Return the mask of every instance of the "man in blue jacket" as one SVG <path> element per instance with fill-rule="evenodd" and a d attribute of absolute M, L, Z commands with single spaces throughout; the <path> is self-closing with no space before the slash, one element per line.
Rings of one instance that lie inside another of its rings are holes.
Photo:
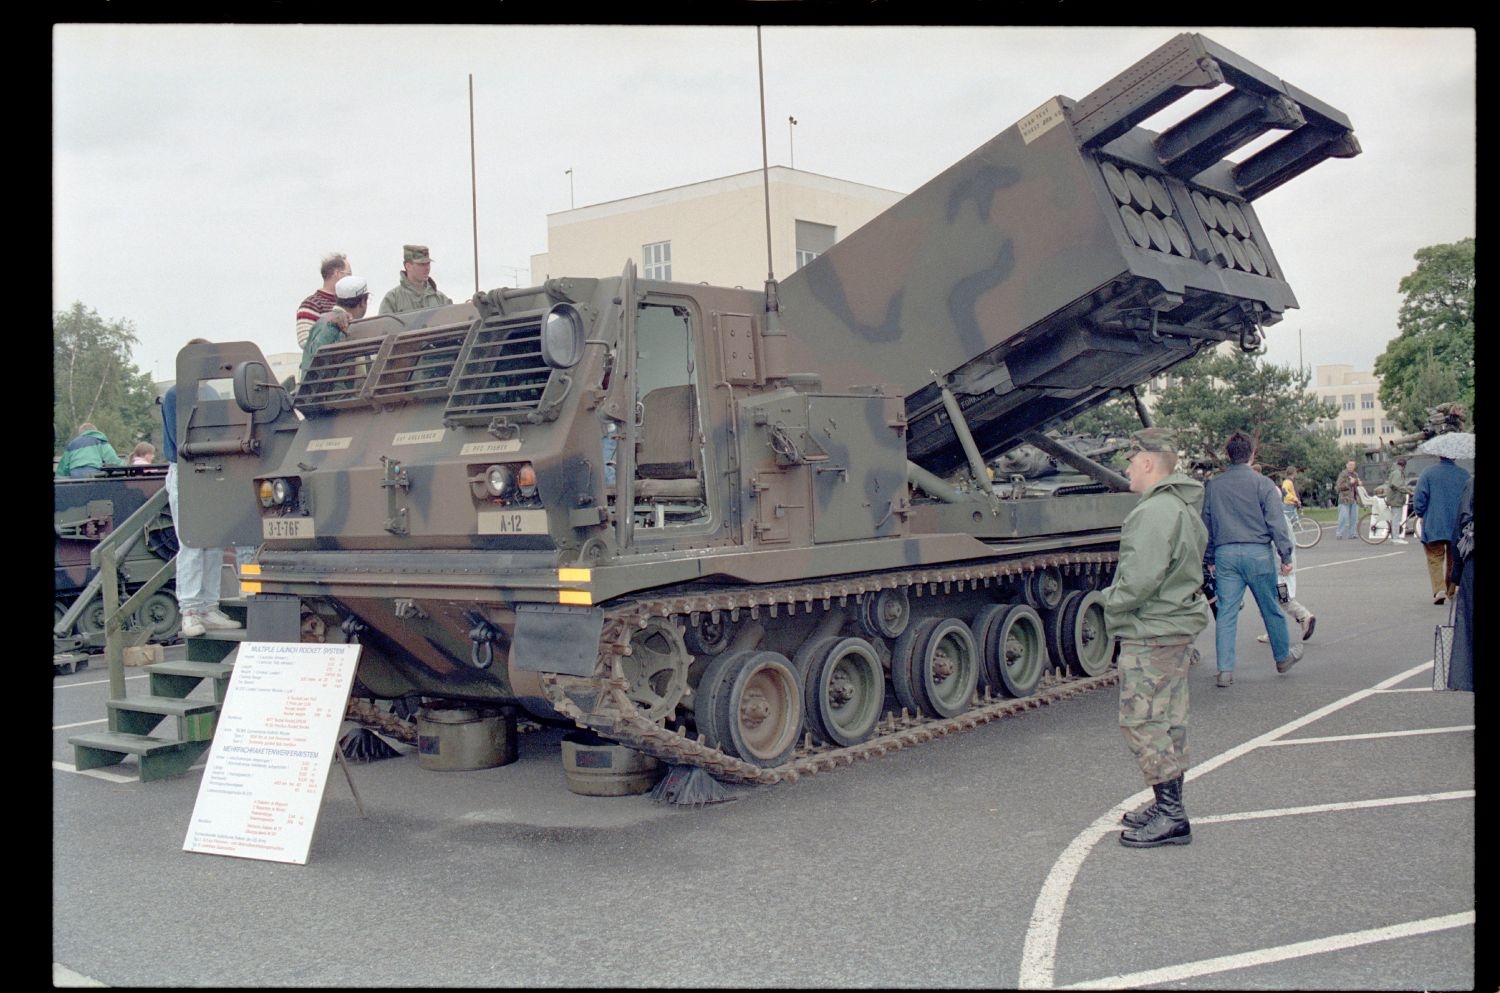
<path fill-rule="evenodd" d="M 1456 587 L 1448 581 L 1453 542 L 1457 537 L 1456 527 L 1460 498 L 1471 474 L 1449 458 L 1441 457 L 1438 463 L 1427 468 L 1418 479 L 1413 500 L 1414 514 L 1421 518 L 1423 543 L 1428 566 L 1434 604 L 1442 604 L 1455 593 Z"/>
<path fill-rule="evenodd" d="M 1232 686 L 1236 657 L 1237 620 L 1245 590 L 1251 591 L 1265 624 L 1278 674 L 1287 672 L 1303 655 L 1301 646 L 1290 646 L 1286 620 L 1277 602 L 1277 575 L 1291 574 L 1293 547 L 1282 509 L 1282 495 L 1275 484 L 1249 466 L 1255 443 L 1245 432 L 1236 432 L 1225 444 L 1230 466 L 1207 484 L 1202 515 L 1209 537 L 1204 566 L 1215 576 L 1217 596 L 1216 630 L 1217 688 Z"/>

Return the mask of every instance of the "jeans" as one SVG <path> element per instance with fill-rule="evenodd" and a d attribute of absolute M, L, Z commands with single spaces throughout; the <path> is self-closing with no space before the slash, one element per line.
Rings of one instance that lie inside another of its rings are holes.
<path fill-rule="evenodd" d="M 1341 503 L 1338 508 L 1338 522 L 1336 532 L 1336 538 L 1356 538 L 1359 506 L 1356 502 L 1347 504 Z"/>
<path fill-rule="evenodd" d="M 176 592 L 180 611 L 183 615 L 203 614 L 218 608 L 222 583 L 223 549 L 190 548 L 179 539 L 179 548 L 176 558 Z M 174 462 L 169 464 L 166 481 L 169 505 L 174 521 L 178 519 L 178 465 Z"/>
<path fill-rule="evenodd" d="M 1216 546 L 1214 551 L 1217 596 L 1216 637 L 1217 669 L 1221 671 L 1234 671 L 1238 615 L 1246 589 L 1251 592 L 1259 609 L 1269 637 L 1274 660 L 1284 660 L 1289 655 L 1290 649 L 1286 619 L 1277 602 L 1277 561 L 1273 546 L 1250 543 L 1232 543 Z"/>

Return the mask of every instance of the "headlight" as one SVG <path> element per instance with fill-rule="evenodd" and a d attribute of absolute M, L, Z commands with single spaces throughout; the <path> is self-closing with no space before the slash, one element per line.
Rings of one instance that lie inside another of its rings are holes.
<path fill-rule="evenodd" d="M 516 485 L 515 475 L 509 467 L 502 465 L 493 465 L 488 468 L 485 475 L 485 484 L 488 494 L 494 498 L 505 498 L 514 492 Z"/>
<path fill-rule="evenodd" d="M 584 340 L 584 322 L 582 316 L 574 306 L 565 303 L 554 306 L 543 319 L 541 333 L 541 347 L 543 360 L 551 368 L 564 369 L 573 367 L 581 358 Z"/>
<path fill-rule="evenodd" d="M 536 476 L 533 465 L 529 463 L 525 463 L 520 466 L 517 476 L 517 484 L 519 493 L 522 498 L 528 500 L 536 495 Z"/>
<path fill-rule="evenodd" d="M 296 493 L 295 480 L 286 478 L 262 480 L 257 487 L 259 499 L 262 506 L 268 508 L 287 505 L 294 502 Z"/>

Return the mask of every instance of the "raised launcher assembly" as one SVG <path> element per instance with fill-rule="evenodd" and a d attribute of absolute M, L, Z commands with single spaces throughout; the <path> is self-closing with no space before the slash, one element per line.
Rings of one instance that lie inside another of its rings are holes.
<path fill-rule="evenodd" d="M 243 579 L 251 640 L 356 639 L 363 646 L 355 691 L 361 697 L 517 705 L 538 719 L 573 723 L 674 765 L 703 768 L 722 781 L 770 784 L 965 729 L 1114 681 L 1099 589 L 1114 569 L 1121 523 L 1136 501 L 1119 476 L 1045 434 L 1062 421 L 1225 339 L 1250 347 L 1294 300 L 1250 201 L 1325 158 L 1358 152 L 1343 115 L 1197 35 L 1181 35 L 1083 101 L 1055 97 L 767 292 L 639 279 L 631 262 L 617 278 L 556 278 L 539 287 L 489 290 L 462 304 L 353 322 L 348 339 L 319 349 L 294 397 L 276 386 L 257 347 L 245 341 L 187 347 L 176 361 L 180 396 L 196 396 L 195 381 L 233 377 L 236 399 L 180 406 L 183 539 L 194 546 L 260 545 Z M 1025 442 L 1094 474 L 1085 492 L 996 496 L 985 463 Z M 1227 94 L 1159 135 L 1138 123 L 1187 91 L 1224 82 Z M 1272 128 L 1288 134 L 1235 166 L 1222 156 Z"/>

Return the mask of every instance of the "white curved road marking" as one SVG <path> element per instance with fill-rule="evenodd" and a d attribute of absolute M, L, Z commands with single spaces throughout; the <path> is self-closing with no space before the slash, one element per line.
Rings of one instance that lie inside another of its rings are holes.
<path fill-rule="evenodd" d="M 1475 924 L 1475 911 L 1458 913 L 1268 948 L 1134 973 L 1113 976 L 1057 987 L 1061 989 L 1120 989 L 1181 981 L 1215 973 L 1256 966 L 1471 925 Z"/>
<path fill-rule="evenodd" d="M 1121 801 L 1094 821 L 1069 843 L 1054 864 L 1043 884 L 1034 906 L 1023 949 L 1018 985 L 1021 989 L 1052 988 L 1055 984 L 1054 976 L 1057 941 L 1063 914 L 1071 887 L 1090 850 L 1104 837 L 1118 832 L 1120 816 L 1143 803 L 1152 796 L 1152 791 L 1145 788 Z M 1351 694 L 1226 751 L 1189 770 L 1184 777 L 1189 782 L 1245 754 L 1405 680 L 1431 667 L 1429 661 L 1387 678 L 1374 686 Z"/>

